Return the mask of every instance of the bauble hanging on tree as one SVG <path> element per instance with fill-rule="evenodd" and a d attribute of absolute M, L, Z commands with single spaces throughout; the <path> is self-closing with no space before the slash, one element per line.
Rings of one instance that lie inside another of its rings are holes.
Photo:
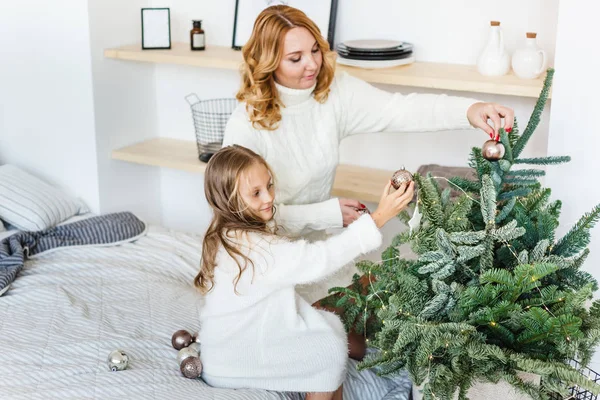
<path fill-rule="evenodd" d="M 482 148 L 482 155 L 486 160 L 493 161 L 501 160 L 505 153 L 505 148 L 502 143 L 495 140 L 487 140 L 484 144 Z"/>
<path fill-rule="evenodd" d="M 397 191 L 403 183 L 407 183 L 407 184 L 413 180 L 413 175 L 408 171 L 403 168 L 394 173 L 391 179 L 392 183 L 392 185 Z"/>

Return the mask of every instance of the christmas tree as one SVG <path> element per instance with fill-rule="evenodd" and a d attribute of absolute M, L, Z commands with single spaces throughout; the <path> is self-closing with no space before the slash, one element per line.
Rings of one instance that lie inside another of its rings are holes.
<path fill-rule="evenodd" d="M 449 188 L 441 190 L 437 178 L 430 176 L 413 176 L 418 188 L 418 204 L 423 214 L 420 227 L 397 235 L 383 254 L 380 262 L 361 261 L 356 265 L 369 279 L 365 288 L 357 274 L 350 288 L 335 287 L 330 290 L 347 328 L 365 334 L 369 345 L 380 350 L 359 363 L 360 368 L 376 368 L 381 375 L 388 375 L 408 370 L 415 385 L 423 385 L 424 399 L 466 398 L 467 391 L 476 381 L 493 382 L 504 380 L 535 399 L 546 399 L 550 393 L 565 393 L 568 386 L 577 385 L 598 394 L 600 387 L 568 364 L 574 358 L 587 365 L 600 338 L 600 301 L 591 302 L 597 284 L 591 275 L 580 270 L 589 252 L 590 230 L 600 216 L 600 204 L 584 216 L 561 238 L 555 237 L 561 206 L 560 200 L 550 200 L 551 191 L 538 182 L 545 173 L 543 169 L 519 168 L 523 165 L 553 165 L 570 161 L 568 157 L 520 158 L 521 153 L 537 127 L 548 96 L 554 71 L 549 69 L 543 87 L 525 131 L 520 135 L 516 121 L 512 132 L 500 131 L 500 139 L 505 149 L 503 157 L 495 162 L 484 158 L 480 148 L 472 148 L 470 164 L 477 179 L 454 178 L 449 180 L 452 189 L 461 195 L 454 199 Z M 520 371 L 541 375 L 541 385 L 535 385 L 520 378 Z M 416 256 L 403 257 L 399 249 L 409 244 Z M 399 216 L 406 221 L 409 217 L 406 212 Z"/>

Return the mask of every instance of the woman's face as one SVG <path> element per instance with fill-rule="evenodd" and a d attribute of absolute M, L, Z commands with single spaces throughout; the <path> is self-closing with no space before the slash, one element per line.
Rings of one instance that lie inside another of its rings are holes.
<path fill-rule="evenodd" d="M 259 163 L 256 163 L 251 166 L 240 176 L 239 191 L 243 201 L 255 214 L 265 221 L 268 221 L 273 218 L 274 189 L 271 175 L 265 166 Z"/>
<path fill-rule="evenodd" d="M 283 56 L 277 69 L 274 73 L 276 82 L 286 87 L 294 89 L 306 89 L 312 87 L 316 82 L 322 63 L 322 54 L 315 38 L 306 28 L 300 27 L 296 27 L 287 32 L 284 38 L 283 49 Z"/>

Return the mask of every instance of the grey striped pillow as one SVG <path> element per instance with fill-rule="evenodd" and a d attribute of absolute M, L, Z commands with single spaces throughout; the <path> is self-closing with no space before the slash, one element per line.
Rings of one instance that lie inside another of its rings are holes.
<path fill-rule="evenodd" d="M 0 170 L 0 219 L 20 230 L 33 231 L 46 229 L 56 225 L 75 215 L 89 211 L 86 206 L 80 201 L 13 165 L 1 165 Z"/>

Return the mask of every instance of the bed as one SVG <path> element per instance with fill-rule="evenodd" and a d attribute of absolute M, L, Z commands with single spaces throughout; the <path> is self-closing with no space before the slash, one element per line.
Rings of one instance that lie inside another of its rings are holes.
<path fill-rule="evenodd" d="M 209 387 L 201 379 L 191 380 L 183 377 L 179 371 L 176 358 L 177 352 L 170 344 L 171 336 L 177 329 L 198 330 L 197 317 L 202 307 L 201 298 L 190 283 L 198 269 L 201 237 L 172 231 L 159 227 L 151 227 L 135 241 L 114 246 L 93 247 L 67 247 L 42 253 L 29 259 L 7 293 L 0 298 L 0 399 L 105 399 L 109 398 L 174 399 L 198 398 L 212 400 L 302 399 L 303 395 L 252 390 L 226 390 Z M 380 378 L 370 371 L 357 372 L 355 361 L 349 360 L 349 373 L 344 388 L 344 399 L 407 399 L 412 385 L 406 377 Z M 128 370 L 110 372 L 106 361 L 109 352 L 121 348 L 131 357 Z"/>
<path fill-rule="evenodd" d="M 81 201 L 13 165 L 0 165 L 0 399 L 106 399 L 110 398 L 236 400 L 303 399 L 303 394 L 244 389 L 234 390 L 210 387 L 200 379 L 186 379 L 179 371 L 177 352 L 171 345 L 171 335 L 181 328 L 195 333 L 198 329 L 198 317 L 202 310 L 202 299 L 191 283 L 198 270 L 202 236 L 174 231 L 157 226 L 148 226 L 131 213 L 117 213 L 99 216 L 91 215 Z M 389 378 L 377 377 L 373 371 L 357 371 L 355 361 L 348 359 L 348 378 L 344 384 L 344 400 L 408 399 L 412 384 L 406 375 Z M 128 369 L 111 372 L 106 361 L 110 352 L 118 349 L 125 351 L 130 359 Z"/>

